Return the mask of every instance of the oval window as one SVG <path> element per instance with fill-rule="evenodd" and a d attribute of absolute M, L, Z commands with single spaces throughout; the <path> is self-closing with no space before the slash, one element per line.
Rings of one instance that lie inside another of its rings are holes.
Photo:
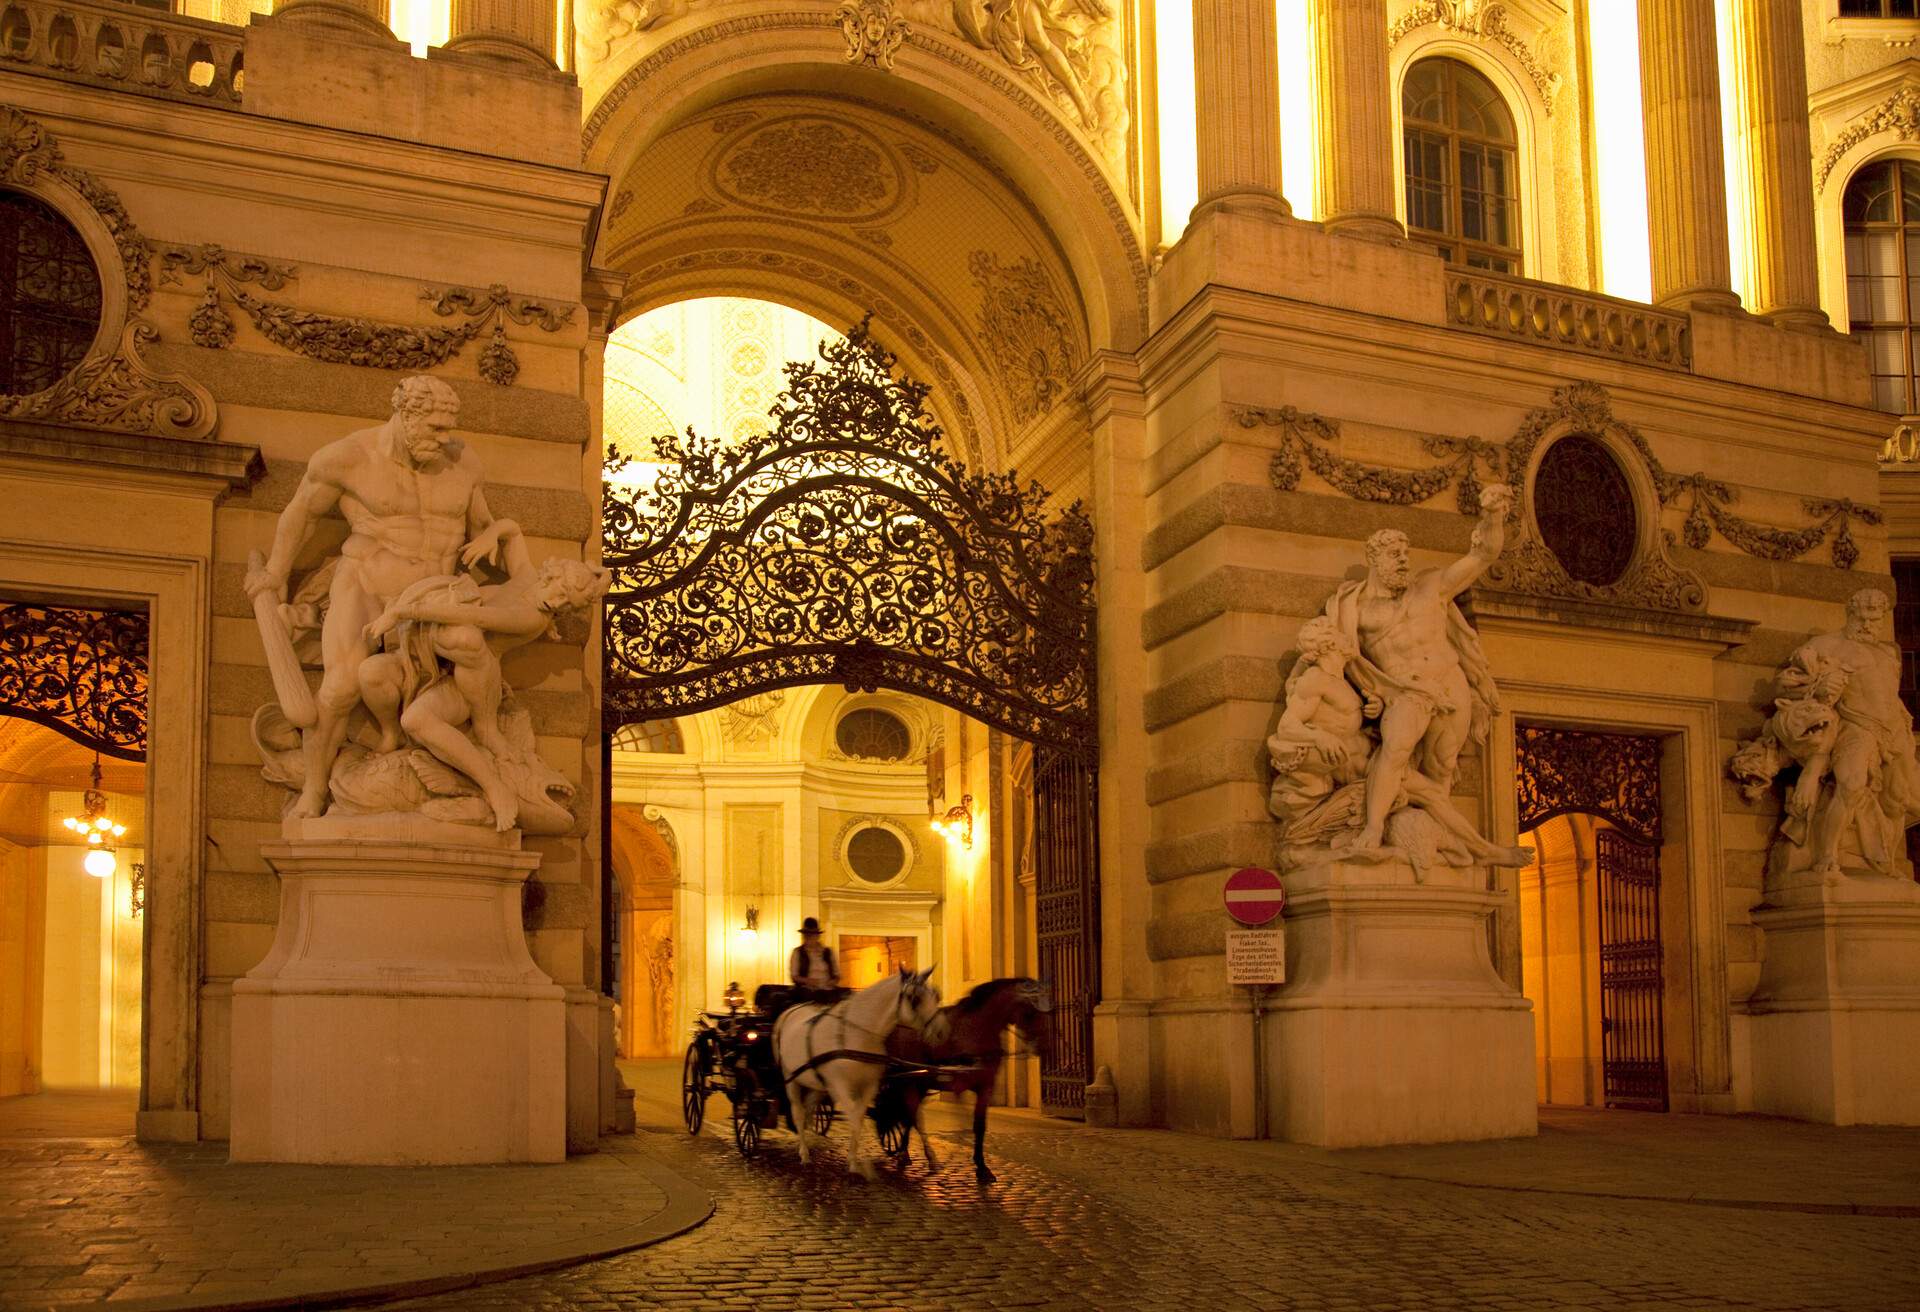
<path fill-rule="evenodd" d="M 101 277 L 79 231 L 52 207 L 33 197 L 13 192 L 0 192 L 0 372 L 0 395 L 30 395 L 54 387 L 85 359 L 99 330 L 103 303 Z"/>
<path fill-rule="evenodd" d="M 908 862 L 907 848 L 898 835 L 883 826 L 871 825 L 855 832 L 847 842 L 846 862 L 856 876 L 869 883 L 882 884 L 892 881 L 904 873 Z"/>
<path fill-rule="evenodd" d="M 1569 435 L 1558 440 L 1544 453 L 1533 487 L 1533 512 L 1541 539 L 1573 580 L 1600 588 L 1613 584 L 1623 576 L 1632 562 L 1636 545 L 1637 519 L 1631 488 L 1617 462 L 1599 442 L 1583 435 Z"/>
<path fill-rule="evenodd" d="M 839 720 L 835 732 L 836 747 L 848 757 L 874 760 L 895 761 L 905 759 L 911 750 L 911 735 L 906 724 L 898 717 L 884 710 L 869 707 L 852 710 Z"/>

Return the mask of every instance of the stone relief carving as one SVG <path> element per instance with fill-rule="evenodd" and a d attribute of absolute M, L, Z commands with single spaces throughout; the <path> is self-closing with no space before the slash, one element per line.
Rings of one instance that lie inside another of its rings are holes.
<path fill-rule="evenodd" d="M 998 54 L 1008 65 L 1037 81 L 1055 103 L 1072 109 L 1079 123 L 1110 161 L 1124 160 L 1128 122 L 1124 29 L 1118 10 L 1107 0 L 949 0 L 951 23 L 960 36 L 978 48 Z"/>
<path fill-rule="evenodd" d="M 993 253 L 976 249 L 969 258 L 969 268 L 981 296 L 978 323 L 982 339 L 1008 391 L 1017 422 L 1024 423 L 1049 411 L 1066 392 L 1077 359 L 1068 317 L 1041 264 L 1026 256 L 1004 265 Z"/>
<path fill-rule="evenodd" d="M 1607 389 L 1588 382 L 1557 388 L 1550 403 L 1530 413 L 1511 439 L 1498 445 L 1475 437 L 1430 436 L 1422 439 L 1423 450 L 1440 463 L 1418 469 L 1394 469 L 1369 465 L 1337 455 L 1338 422 L 1292 408 L 1237 408 L 1232 412 L 1242 427 L 1271 426 L 1281 429 L 1282 443 L 1270 462 L 1270 479 L 1276 488 L 1296 491 L 1307 469 L 1353 499 L 1399 505 L 1419 505 L 1453 487 L 1461 513 L 1471 513 L 1483 467 L 1492 477 L 1517 479 L 1528 471 L 1535 446 L 1555 430 L 1611 433 L 1632 452 L 1654 486 L 1660 507 L 1685 510 L 1678 540 L 1691 549 L 1705 550 L 1715 531 L 1737 549 L 1763 559 L 1796 561 L 1827 541 L 1833 566 L 1850 570 L 1860 553 L 1851 533 L 1851 523 L 1881 524 L 1880 510 L 1848 499 L 1806 498 L 1800 505 L 1813 522 L 1797 529 L 1773 528 L 1735 514 L 1740 489 L 1702 473 L 1676 474 L 1664 468 L 1638 429 L 1613 416 Z M 1632 589 L 1621 583 L 1603 595 L 1558 584 L 1550 595 L 1578 596 L 1692 610 L 1690 576 L 1648 564 L 1651 574 L 1635 573 Z M 1553 577 L 1551 571 L 1531 574 L 1531 586 L 1548 586 Z M 1523 544 L 1531 538 L 1527 518 L 1515 510 Z M 1501 574 L 1501 586 L 1520 586 L 1514 581 Z M 1663 532 L 1661 542 L 1670 543 L 1675 535 Z"/>
<path fill-rule="evenodd" d="M 744 697 L 722 708 L 722 730 L 731 743 L 742 748 L 757 748 L 769 745 L 779 732 L 779 712 L 785 701 L 785 692 L 781 689 Z"/>
<path fill-rule="evenodd" d="M 586 0 L 575 9 L 578 25 L 576 45 L 579 66 L 584 71 L 608 59 L 616 49 L 623 47 L 639 35 L 683 14 L 693 7 L 695 0 Z"/>
<path fill-rule="evenodd" d="M 1795 652 L 1776 677 L 1771 713 L 1760 735 L 1742 745 L 1730 760 L 1730 770 L 1750 802 L 1768 793 L 1778 777 L 1792 771 L 1779 832 L 1785 842 L 1774 847 L 1770 875 L 1777 879 L 1808 873 L 1833 884 L 1848 875 L 1871 874 L 1904 879 L 1902 838 L 1907 827 L 1920 818 L 1920 767 L 1911 717 L 1899 698 L 1901 654 L 1887 632 L 1891 603 L 1882 591 L 1865 588 L 1849 598 L 1844 628 L 1814 636 Z"/>
<path fill-rule="evenodd" d="M 189 339 L 208 349 L 229 349 L 235 340 L 237 324 L 225 306 L 228 301 L 240 308 L 263 336 L 284 349 L 319 361 L 393 370 L 424 369 L 446 364 L 469 342 L 490 331 L 490 341 L 478 360 L 479 375 L 497 386 L 511 386 L 517 377 L 520 362 L 505 338 L 505 321 L 538 326 L 543 332 L 560 332 L 572 321 L 576 306 L 560 306 L 514 294 L 498 283 L 485 289 L 427 287 L 420 294 L 430 309 L 441 317 L 465 316 L 465 322 L 451 327 L 416 326 L 329 315 L 264 300 L 245 289 L 242 283 L 270 291 L 282 289 L 299 274 L 296 266 L 229 252 L 216 245 L 165 244 L 154 247 L 162 285 L 178 285 L 185 274 L 205 277 L 202 301 L 189 316 Z"/>
<path fill-rule="evenodd" d="M 1288 861 L 1298 864 L 1320 851 L 1359 861 L 1399 856 L 1410 862 L 1419 880 L 1434 866 L 1526 865 L 1532 851 L 1489 843 L 1450 802 L 1460 754 L 1468 743 L 1481 743 L 1499 707 L 1497 689 L 1478 638 L 1453 602 L 1501 555 L 1511 493 L 1503 484 L 1492 484 L 1481 491 L 1478 521 L 1468 555 L 1442 568 L 1412 572 L 1405 533 L 1381 529 L 1366 542 L 1367 578 L 1341 584 L 1320 615 L 1304 623 L 1299 634 L 1300 657 L 1288 678 L 1282 717 L 1267 745 L 1275 776 L 1269 796 L 1270 810 L 1282 823 Z"/>
<path fill-rule="evenodd" d="M 837 12 L 847 45 L 846 62 L 863 64 L 891 71 L 896 53 L 907 37 L 908 25 L 904 18 L 895 17 L 891 0 L 848 0 Z"/>
<path fill-rule="evenodd" d="M 1388 43 L 1390 48 L 1421 27 L 1438 23 L 1455 32 L 1499 45 L 1511 55 L 1534 83 L 1550 116 L 1563 80 L 1559 73 L 1547 69 L 1528 43 L 1510 26 L 1508 6 L 1495 0 L 1418 0 L 1389 28 Z"/>
<path fill-rule="evenodd" d="M 210 436 L 218 421 L 211 393 L 188 378 L 154 370 L 141 359 L 142 349 L 158 339 L 156 329 L 138 316 L 149 307 L 153 286 L 147 243 L 117 194 L 85 170 L 66 161 L 54 137 L 38 122 L 12 106 L 0 105 L 0 179 L 26 192 L 38 194 L 59 208 L 74 195 L 105 225 L 120 259 L 124 296 L 117 321 L 107 323 L 109 349 L 95 348 L 76 368 L 51 387 L 35 393 L 0 397 L 0 414 L 11 418 L 74 423 L 113 431 L 195 439 Z"/>
<path fill-rule="evenodd" d="M 1830 176 L 1846 153 L 1860 143 L 1884 133 L 1893 133 L 1899 141 L 1910 142 L 1920 138 L 1920 88 L 1902 87 L 1878 105 L 1856 118 L 1831 141 L 1821 155 L 1815 169 L 1816 191 L 1823 192 Z"/>
<path fill-rule="evenodd" d="M 501 678 L 501 656 L 549 634 L 558 616 L 593 606 L 608 585 L 604 570 L 556 557 L 535 567 L 517 523 L 492 517 L 477 462 L 449 436 L 458 415 L 459 397 L 441 380 L 413 376 L 395 387 L 391 418 L 333 442 L 315 453 L 277 525 L 270 555 L 253 554 L 246 580 L 279 701 L 260 708 L 252 723 L 266 778 L 296 791 L 288 820 L 337 815 L 409 815 L 544 835 L 570 831 L 572 786 L 537 757 L 531 716 Z M 342 547 L 288 595 L 293 561 L 321 519 L 338 509 L 350 528 Z M 323 673 L 317 694 L 310 690 L 301 667 L 318 663 Z"/>
<path fill-rule="evenodd" d="M 816 116 L 798 116 L 769 122 L 731 142 L 717 157 L 710 172 L 713 188 L 728 199 L 756 209 L 868 222 L 886 215 L 906 197 L 902 166 L 879 140 L 850 123 Z"/>

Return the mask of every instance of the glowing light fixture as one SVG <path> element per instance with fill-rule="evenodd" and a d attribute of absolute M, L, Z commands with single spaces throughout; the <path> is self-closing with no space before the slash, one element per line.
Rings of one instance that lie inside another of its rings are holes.
<path fill-rule="evenodd" d="M 1607 88 L 1607 112 L 1594 115 L 1595 152 L 1598 178 L 1600 257 L 1603 290 L 1609 295 L 1642 301 L 1651 301 L 1650 245 L 1638 27 L 1638 0 L 1612 0 L 1589 8 L 1589 35 L 1593 85 Z"/>
<path fill-rule="evenodd" d="M 756 944 L 758 935 L 758 912 L 757 907 L 750 905 L 746 908 L 744 924 L 738 932 L 738 938 L 742 947 L 750 948 Z"/>
<path fill-rule="evenodd" d="M 87 874 L 103 879 L 111 877 L 116 870 L 115 848 L 117 840 L 126 834 L 126 827 L 111 820 L 106 814 L 107 800 L 101 787 L 102 775 L 97 753 L 91 771 L 91 786 L 84 792 L 82 814 L 67 817 L 62 821 L 65 828 L 82 838 L 88 847 L 83 863 Z"/>
<path fill-rule="evenodd" d="M 1169 247 L 1178 242 L 1198 201 L 1197 120 L 1192 0 L 1159 0 L 1155 7 L 1155 44 L 1161 221 L 1160 241 Z"/>
<path fill-rule="evenodd" d="M 944 814 L 931 819 L 930 827 L 950 840 L 957 843 L 965 850 L 971 850 L 973 843 L 973 819 L 972 810 L 973 798 L 968 793 Z"/>
<path fill-rule="evenodd" d="M 746 998 L 743 990 L 737 980 L 729 983 L 723 995 L 723 1000 L 730 1011 L 737 1012 L 745 1005 Z"/>

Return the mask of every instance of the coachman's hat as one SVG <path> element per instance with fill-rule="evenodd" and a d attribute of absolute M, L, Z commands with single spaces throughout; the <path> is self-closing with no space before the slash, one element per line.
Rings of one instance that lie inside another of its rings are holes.
<path fill-rule="evenodd" d="M 821 933 L 819 921 L 814 917 L 808 916 L 803 920 L 799 932 L 803 935 Z"/>

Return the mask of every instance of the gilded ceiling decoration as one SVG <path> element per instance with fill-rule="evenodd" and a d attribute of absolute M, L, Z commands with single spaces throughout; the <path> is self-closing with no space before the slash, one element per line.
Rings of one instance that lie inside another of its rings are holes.
<path fill-rule="evenodd" d="M 1651 533 L 1617 581 L 1603 585 L 1576 579 L 1539 537 L 1527 480 L 1538 447 L 1565 434 L 1608 435 L 1611 453 L 1629 452 L 1657 493 L 1659 507 L 1685 510 L 1678 541 L 1695 550 L 1706 550 L 1714 532 L 1743 553 L 1774 561 L 1797 560 L 1830 540 L 1830 560 L 1837 569 L 1851 569 L 1860 555 L 1850 529 L 1854 521 L 1876 526 L 1883 521 L 1879 509 L 1846 499 L 1806 498 L 1800 504 L 1812 523 L 1793 529 L 1772 528 L 1733 512 L 1740 490 L 1703 473 L 1674 474 L 1661 464 L 1638 429 L 1612 415 L 1607 389 L 1590 382 L 1557 388 L 1551 403 L 1531 411 L 1513 436 L 1499 445 L 1474 437 L 1430 436 L 1421 439 L 1422 448 L 1436 463 L 1413 470 L 1373 466 L 1338 455 L 1339 422 L 1292 408 L 1238 408 L 1233 415 L 1243 427 L 1270 426 L 1280 429 L 1281 441 L 1270 463 L 1270 480 L 1279 490 L 1297 490 L 1307 469 L 1352 499 L 1402 506 L 1420 505 L 1452 488 L 1460 514 L 1477 514 L 1482 477 L 1511 482 L 1517 492 L 1509 518 L 1510 544 L 1487 576 L 1490 586 L 1528 594 L 1614 602 L 1671 611 L 1700 611 L 1706 606 L 1705 588 L 1698 578 L 1669 559 L 1670 532 Z"/>
<path fill-rule="evenodd" d="M 817 216 L 870 223 L 888 216 L 908 197 L 904 163 L 877 137 L 845 120 L 811 116 L 775 119 L 752 127 L 717 153 L 709 176 L 714 190 L 726 199 L 746 207 L 773 213 Z"/>
<path fill-rule="evenodd" d="M 981 337 L 1013 401 L 1016 421 L 1023 423 L 1049 411 L 1066 394 L 1077 359 L 1069 319 L 1042 266 L 1026 256 L 1005 264 L 989 251 L 975 250 L 968 263 L 981 299 L 978 322 Z"/>

